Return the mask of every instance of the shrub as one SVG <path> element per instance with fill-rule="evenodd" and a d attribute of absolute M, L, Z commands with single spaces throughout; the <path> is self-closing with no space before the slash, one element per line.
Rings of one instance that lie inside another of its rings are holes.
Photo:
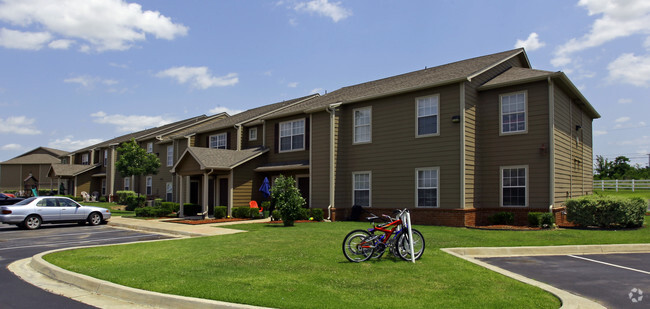
<path fill-rule="evenodd" d="M 489 220 L 490 225 L 513 225 L 514 223 L 514 214 L 509 212 L 499 212 L 497 213 L 492 215 L 488 217 L 488 222 Z"/>
<path fill-rule="evenodd" d="M 272 213 L 273 220 L 280 220 L 282 219 L 281 214 L 279 210 L 274 210 Z"/>
<path fill-rule="evenodd" d="M 311 209 L 311 217 L 313 217 L 313 220 L 316 221 L 323 221 L 324 217 L 324 210 L 320 208 L 315 208 Z"/>
<path fill-rule="evenodd" d="M 104 196 L 100 196 L 99 198 L 99 202 L 102 202 L 103 203 L 107 202 L 107 198 Z"/>
<path fill-rule="evenodd" d="M 606 196 L 584 196 L 579 198 L 567 200 L 566 204 L 567 210 L 567 219 L 576 224 L 583 227 L 592 226 L 597 226 L 603 228 L 626 227 L 642 227 L 647 206 L 646 201 L 641 198 L 636 197 L 630 198 Z"/>
<path fill-rule="evenodd" d="M 38 191 L 37 191 L 39 196 L 47 196 L 52 195 L 53 190 L 47 189 L 38 189 Z"/>
<path fill-rule="evenodd" d="M 129 211 L 133 211 L 138 208 L 144 207 L 145 205 L 146 200 L 145 196 L 127 196 L 126 199 L 126 210 Z"/>
<path fill-rule="evenodd" d="M 194 216 L 202 212 L 202 206 L 197 204 L 185 203 L 184 206 L 184 213 L 185 215 Z"/>
<path fill-rule="evenodd" d="M 155 200 L 154 198 L 153 206 L 156 207 L 160 207 L 163 201 L 161 198 L 156 198 Z"/>
<path fill-rule="evenodd" d="M 258 207 L 253 207 L 255 208 L 249 208 L 249 213 L 248 217 L 250 218 L 254 218 L 255 219 L 260 217 L 260 215 L 259 211 L 260 211 Z"/>
<path fill-rule="evenodd" d="M 528 214 L 528 220 L 529 226 L 534 227 L 552 227 L 555 222 L 555 219 L 553 214 L 552 213 L 544 212 L 531 212 L 529 213 Z"/>
<path fill-rule="evenodd" d="M 294 179 L 280 175 L 275 181 L 271 190 L 272 203 L 276 209 L 280 211 L 284 226 L 293 226 L 295 221 L 300 215 L 300 210 L 305 203 L 305 202 L 298 189 L 296 188 Z"/>
<path fill-rule="evenodd" d="M 160 207 L 163 208 L 169 209 L 170 211 L 170 213 L 175 212 L 177 213 L 178 212 L 180 208 L 178 203 L 170 202 L 162 202 Z"/>
<path fill-rule="evenodd" d="M 136 208 L 135 211 L 136 216 L 141 217 L 162 217 L 168 215 L 169 213 L 168 209 L 156 207 L 146 206 L 148 207 L 144 207 Z"/>
<path fill-rule="evenodd" d="M 261 208 L 262 206 L 263 211 L 270 211 L 271 202 L 269 201 L 265 201 L 261 203 Z"/>
<path fill-rule="evenodd" d="M 116 203 L 121 204 L 126 204 L 126 198 L 129 196 L 136 196 L 137 194 L 133 191 L 117 191 L 116 194 Z"/>
<path fill-rule="evenodd" d="M 214 217 L 218 219 L 225 218 L 227 215 L 227 206 L 215 206 L 214 211 Z"/>
<path fill-rule="evenodd" d="M 297 220 L 309 220 L 310 216 L 310 209 L 306 208 L 300 208 L 299 210 L 299 214 Z"/>
<path fill-rule="evenodd" d="M 232 210 L 232 217 L 237 218 L 249 218 L 250 211 L 248 210 L 251 208 L 247 207 L 233 207 Z"/>

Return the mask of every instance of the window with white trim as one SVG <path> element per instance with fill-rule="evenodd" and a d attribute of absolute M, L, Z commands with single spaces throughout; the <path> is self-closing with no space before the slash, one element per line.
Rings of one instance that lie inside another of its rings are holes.
<path fill-rule="evenodd" d="M 439 109 L 439 94 L 431 96 L 416 98 L 417 118 L 417 128 L 416 136 L 420 137 L 425 136 L 437 135 L 439 130 L 439 123 L 438 119 Z"/>
<path fill-rule="evenodd" d="M 209 149 L 210 148 L 223 149 L 227 149 L 227 133 L 220 133 L 222 134 L 212 135 L 209 137 L 210 141 Z"/>
<path fill-rule="evenodd" d="M 173 166 L 174 158 L 173 159 L 174 153 L 174 149 L 173 145 L 168 145 L 167 148 L 167 165 L 168 167 Z"/>
<path fill-rule="evenodd" d="M 130 191 L 130 177 L 125 177 L 124 180 L 124 186 L 123 186 L 125 191 Z"/>
<path fill-rule="evenodd" d="M 148 142 L 147 145 L 147 153 L 153 153 L 153 142 Z"/>
<path fill-rule="evenodd" d="M 439 168 L 423 168 L 419 169 L 416 169 L 416 207 L 438 207 L 438 186 L 439 182 L 438 178 Z"/>
<path fill-rule="evenodd" d="M 256 141 L 257 139 L 257 128 L 250 128 L 249 131 L 249 141 Z"/>
<path fill-rule="evenodd" d="M 501 167 L 501 206 L 527 206 L 527 166 L 507 166 L 505 167 Z"/>
<path fill-rule="evenodd" d="M 372 107 L 363 107 L 365 108 L 353 109 L 354 123 L 353 142 L 354 144 L 363 143 L 370 143 L 372 138 L 371 118 L 372 112 Z"/>
<path fill-rule="evenodd" d="M 108 162 L 108 150 L 104 150 L 103 166 L 107 166 Z"/>
<path fill-rule="evenodd" d="M 87 153 L 83 153 L 85 154 L 82 154 L 81 164 L 84 165 L 89 165 L 89 154 Z"/>
<path fill-rule="evenodd" d="M 305 119 L 283 122 L 279 124 L 279 151 L 282 152 L 304 150 L 305 148 Z"/>
<path fill-rule="evenodd" d="M 171 182 L 167 182 L 166 185 L 166 201 L 169 202 L 173 202 L 173 183 Z"/>
<path fill-rule="evenodd" d="M 526 96 L 526 91 L 509 94 L 500 95 L 500 112 L 501 116 L 500 121 L 500 131 L 502 134 L 519 133 L 525 133 L 527 130 L 527 118 L 526 111 L 527 107 Z"/>
<path fill-rule="evenodd" d="M 353 175 L 353 205 L 367 206 L 371 206 L 371 172 L 354 172 Z"/>
<path fill-rule="evenodd" d="M 146 179 L 146 195 L 152 195 L 152 176 L 147 176 Z"/>

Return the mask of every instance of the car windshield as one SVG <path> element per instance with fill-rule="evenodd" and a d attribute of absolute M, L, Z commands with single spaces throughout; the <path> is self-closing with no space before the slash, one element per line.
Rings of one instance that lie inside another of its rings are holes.
<path fill-rule="evenodd" d="M 0 193 L 0 198 L 8 198 L 8 196 L 4 194 Z"/>
<path fill-rule="evenodd" d="M 28 204 L 36 199 L 36 197 L 32 197 L 25 199 L 13 205 L 26 205 Z"/>

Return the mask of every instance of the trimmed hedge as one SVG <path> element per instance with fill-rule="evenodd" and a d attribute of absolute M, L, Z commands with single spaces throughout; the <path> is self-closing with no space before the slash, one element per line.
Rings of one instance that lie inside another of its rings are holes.
<path fill-rule="evenodd" d="M 162 202 L 160 205 L 161 209 L 162 208 L 170 209 L 170 213 L 173 212 L 174 212 L 178 213 L 180 209 L 179 203 L 171 202 Z"/>
<path fill-rule="evenodd" d="M 136 216 L 141 217 L 162 217 L 166 216 L 170 214 L 169 209 L 156 207 L 146 206 L 148 207 L 142 207 L 135 209 L 135 212 Z"/>
<path fill-rule="evenodd" d="M 132 196 L 128 195 L 130 196 L 126 196 L 125 200 L 126 208 L 127 211 L 133 211 L 139 208 L 145 207 L 146 197 L 144 196 Z"/>
<path fill-rule="evenodd" d="M 499 212 L 497 213 L 492 215 L 488 217 L 488 222 L 489 220 L 490 225 L 513 225 L 514 223 L 514 214 L 510 212 Z"/>
<path fill-rule="evenodd" d="M 214 217 L 218 219 L 225 218 L 227 215 L 227 206 L 215 206 L 214 209 Z"/>
<path fill-rule="evenodd" d="M 555 222 L 555 219 L 553 214 L 552 213 L 544 212 L 531 212 L 529 213 L 528 214 L 528 220 L 529 226 L 534 227 L 538 227 L 547 228 L 552 227 Z"/>
<path fill-rule="evenodd" d="M 645 212 L 648 206 L 645 200 L 638 197 L 629 198 L 608 196 L 597 196 L 591 195 L 573 199 L 566 200 L 567 214 L 567 219 L 577 225 L 584 227 L 595 226 L 603 228 L 609 228 L 624 227 L 628 228 L 639 227 L 643 226 Z"/>
<path fill-rule="evenodd" d="M 122 204 L 125 205 L 126 203 L 126 198 L 129 196 L 136 196 L 137 194 L 133 191 L 116 191 L 116 195 L 115 193 L 116 198 L 115 202 L 118 204 Z"/>

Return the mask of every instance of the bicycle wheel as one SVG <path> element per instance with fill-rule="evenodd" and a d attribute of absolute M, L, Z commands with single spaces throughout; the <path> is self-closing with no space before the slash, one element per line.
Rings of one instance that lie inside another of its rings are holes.
<path fill-rule="evenodd" d="M 400 235 L 397 241 L 397 251 L 400 257 L 405 260 L 410 261 L 411 257 L 409 245 L 409 240 L 408 233 L 405 229 Z M 415 259 L 419 259 L 424 251 L 425 247 L 425 242 L 424 238 L 420 232 L 416 229 L 412 229 L 413 241 L 413 247 L 415 254 Z"/>
<path fill-rule="evenodd" d="M 345 256 L 349 261 L 354 262 L 362 262 L 368 260 L 372 255 L 374 246 L 368 242 L 368 238 L 370 237 L 370 233 L 364 230 L 354 230 L 347 235 L 344 240 L 342 246 L 342 250 Z"/>

